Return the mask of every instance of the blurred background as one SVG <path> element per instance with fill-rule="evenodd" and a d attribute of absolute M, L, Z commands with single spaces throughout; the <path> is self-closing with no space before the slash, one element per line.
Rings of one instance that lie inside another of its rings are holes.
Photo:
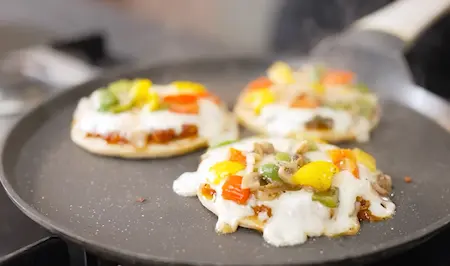
<path fill-rule="evenodd" d="M 5 61 L 0 78 L 0 112 L 11 113 L 22 108 L 18 100 L 27 98 L 28 106 L 46 97 L 48 84 L 58 87 L 67 87 L 94 76 L 95 71 L 102 71 L 108 68 L 141 62 L 153 62 L 191 58 L 223 56 L 264 56 L 268 54 L 286 54 L 301 55 L 307 53 L 312 46 L 322 38 L 343 29 L 355 20 L 393 1 L 391 0 L 373 0 L 369 1 L 351 0 L 226 0 L 173 0 L 167 1 L 147 0 L 0 0 L 0 60 Z M 406 55 L 416 82 L 445 98 L 450 99 L 450 80 L 447 70 L 450 63 L 449 49 L 445 46 L 450 45 L 450 25 L 448 17 L 444 17 L 422 36 L 415 46 Z M 26 48 L 25 52 L 17 53 L 18 48 Z M 35 80 L 44 81 L 43 85 Z M 10 55 L 16 50 L 15 56 Z"/>

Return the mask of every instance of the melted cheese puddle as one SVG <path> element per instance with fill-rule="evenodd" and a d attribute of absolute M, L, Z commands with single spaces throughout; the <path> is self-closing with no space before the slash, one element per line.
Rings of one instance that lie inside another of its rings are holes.
<path fill-rule="evenodd" d="M 360 196 L 371 203 L 369 209 L 374 216 L 381 218 L 389 218 L 395 213 L 395 205 L 388 199 L 380 197 L 370 184 L 377 177 L 364 166 L 359 163 L 360 178 L 356 179 L 349 171 L 342 171 L 334 176 L 333 185 L 339 188 L 339 206 L 334 209 L 334 215 L 330 218 L 330 209 L 319 203 L 312 200 L 312 193 L 304 190 L 286 192 L 276 199 L 271 201 L 258 201 L 252 195 L 246 205 L 240 205 L 232 201 L 224 200 L 221 196 L 221 184 L 217 185 L 210 184 L 216 192 L 215 201 L 201 199 L 202 203 L 219 217 L 216 226 L 216 231 L 227 225 L 234 229 L 241 219 L 254 215 L 252 206 L 263 205 L 272 208 L 272 217 L 268 218 L 267 214 L 259 216 L 261 220 L 267 219 L 264 228 L 263 237 L 270 244 L 276 246 L 289 246 L 304 243 L 308 237 L 325 235 L 331 236 L 358 231 L 360 226 L 355 210 L 356 197 Z M 244 151 L 251 151 L 255 141 L 264 141 L 257 138 L 250 138 L 233 144 L 208 151 L 204 156 L 196 172 L 183 173 L 173 184 L 174 191 L 181 196 L 195 196 L 201 183 L 205 183 L 210 175 L 209 168 L 216 163 L 227 159 L 229 147 Z M 293 153 L 299 147 L 299 142 L 291 139 L 281 139 L 274 138 L 265 140 L 272 143 L 278 151 Z M 324 151 L 336 147 L 328 144 L 318 144 L 319 151 L 306 152 L 305 156 L 312 161 L 321 160 L 332 161 Z M 239 174 L 249 173 L 252 167 L 248 167 Z M 251 158 L 246 160 L 254 163 Z"/>
<path fill-rule="evenodd" d="M 319 116 L 331 119 L 333 120 L 333 126 L 332 130 L 338 134 L 347 134 L 351 133 L 355 134 L 360 141 L 365 141 L 369 138 L 370 124 L 368 120 L 362 117 L 354 118 L 349 112 L 341 110 L 336 110 L 329 108 L 323 107 L 312 109 L 291 108 L 285 105 L 279 104 L 270 104 L 263 107 L 260 114 L 257 119 L 257 122 L 266 129 L 269 134 L 275 137 L 287 137 L 298 132 L 305 131 L 305 126 L 308 121 L 312 120 L 315 116 Z"/>
<path fill-rule="evenodd" d="M 228 140 L 235 140 L 238 136 L 238 129 L 237 122 L 225 110 L 209 100 L 203 99 L 199 99 L 199 114 L 183 114 L 175 113 L 165 110 L 150 112 L 143 110 L 136 113 L 126 112 L 115 114 L 98 112 L 96 108 L 94 99 L 86 97 L 80 100 L 78 105 L 74 114 L 75 126 L 83 132 L 106 136 L 112 133 L 118 133 L 136 144 L 141 143 L 145 143 L 146 134 L 136 134 L 139 133 L 150 133 L 157 130 L 164 130 L 173 129 L 176 134 L 181 134 L 183 125 L 196 125 L 199 131 L 199 136 L 207 139 L 211 145 Z M 176 93 L 175 89 L 169 86 L 166 88 L 160 85 L 154 89 L 162 96 Z M 139 139 L 135 138 L 140 135 Z"/>

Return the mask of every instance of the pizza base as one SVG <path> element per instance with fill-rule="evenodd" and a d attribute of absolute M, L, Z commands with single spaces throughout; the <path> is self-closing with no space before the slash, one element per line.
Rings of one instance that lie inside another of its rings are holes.
<path fill-rule="evenodd" d="M 254 230 L 256 230 L 262 233 L 264 229 L 264 223 L 256 218 L 257 217 L 246 217 L 241 219 L 240 218 L 238 226 Z M 217 216 L 217 214 L 215 210 L 209 202 L 209 200 L 204 197 L 201 193 L 201 188 L 199 188 L 197 192 L 197 196 L 203 206 L 211 212 Z"/>
<path fill-rule="evenodd" d="M 207 140 L 200 137 L 183 139 L 172 141 L 166 144 L 151 144 L 144 148 L 140 149 L 128 144 L 109 144 L 104 140 L 100 138 L 86 137 L 86 133 L 72 126 L 71 133 L 71 139 L 75 144 L 91 153 L 99 155 L 106 156 L 135 159 L 143 158 L 165 158 L 185 154 L 208 146 Z"/>
<path fill-rule="evenodd" d="M 246 128 L 255 133 L 265 135 L 269 135 L 265 128 L 260 126 L 257 122 L 257 116 L 253 112 L 243 101 L 244 92 L 240 97 L 234 109 L 234 112 L 237 118 L 239 123 Z M 331 131 L 317 131 L 307 130 L 309 131 L 299 132 L 302 137 L 309 137 L 318 138 L 326 141 L 332 143 L 351 141 L 355 140 L 356 136 L 352 133 L 339 133 Z M 370 123 L 370 132 L 378 125 L 380 118 L 380 108 L 378 105 L 376 114 L 374 118 Z M 294 138 L 297 136 L 293 135 L 294 136 L 287 136 Z"/>

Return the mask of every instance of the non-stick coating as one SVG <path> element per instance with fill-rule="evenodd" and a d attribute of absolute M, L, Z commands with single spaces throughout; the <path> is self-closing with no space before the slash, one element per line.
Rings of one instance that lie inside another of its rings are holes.
<path fill-rule="evenodd" d="M 265 243 L 260 233 L 242 229 L 233 234 L 219 236 L 214 231 L 216 217 L 203 208 L 196 198 L 186 198 L 178 196 L 171 190 L 173 180 L 183 172 L 196 170 L 201 151 L 173 159 L 134 161 L 99 157 L 88 153 L 74 145 L 69 138 L 71 117 L 78 99 L 100 86 L 119 77 L 114 75 L 105 78 L 88 83 L 55 97 L 26 116 L 18 123 L 9 136 L 3 151 L 2 164 L 4 174 L 2 181 L 9 194 L 20 208 L 33 219 L 48 228 L 94 250 L 109 253 L 119 257 L 149 262 L 158 261 L 193 264 L 238 264 L 251 265 L 274 264 L 303 264 L 342 260 L 351 257 L 365 256 L 415 240 L 439 228 L 449 221 L 450 196 L 450 138 L 448 132 L 432 121 L 401 104 L 397 100 L 384 97 L 382 122 L 375 131 L 369 144 L 358 145 L 376 156 L 379 168 L 392 175 L 395 189 L 394 201 L 398 207 L 395 217 L 389 221 L 363 225 L 360 235 L 336 239 L 320 238 L 309 240 L 306 245 L 283 248 L 275 248 Z M 150 77 L 155 83 L 181 79 L 188 79 L 202 81 L 231 105 L 239 91 L 247 81 L 263 73 L 270 62 L 263 60 L 230 60 L 191 63 L 161 66 L 133 72 L 125 77 Z M 412 176 L 413 182 L 408 184 L 403 181 L 405 176 Z M 135 202 L 138 197 L 148 198 L 144 203 Z M 427 105 L 428 93 L 422 99 Z M 448 105 L 438 106 L 447 111 Z"/>

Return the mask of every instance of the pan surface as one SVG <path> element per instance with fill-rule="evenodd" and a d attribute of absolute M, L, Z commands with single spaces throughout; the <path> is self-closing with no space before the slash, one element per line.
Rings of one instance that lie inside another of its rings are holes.
<path fill-rule="evenodd" d="M 12 130 L 6 140 L 1 157 L 1 180 L 11 198 L 31 218 L 45 227 L 78 243 L 84 244 L 88 249 L 128 260 L 148 262 L 165 262 L 189 264 L 252 265 L 277 264 L 305 264 L 341 261 L 346 259 L 373 255 L 421 238 L 446 225 L 450 220 L 450 136 L 448 131 L 426 116 L 409 107 L 416 106 L 426 114 L 446 123 L 450 120 L 449 105 L 432 95 L 400 81 L 377 91 L 382 98 L 383 117 L 379 126 L 373 133 L 371 142 L 360 146 L 376 156 L 379 168 L 392 176 L 397 212 L 392 220 L 372 224 L 364 223 L 358 236 L 333 239 L 323 238 L 311 239 L 304 245 L 277 249 L 266 244 L 259 233 L 243 229 L 233 234 L 219 236 L 214 231 L 216 217 L 205 209 L 196 198 L 178 197 L 171 189 L 173 180 L 185 171 L 195 171 L 201 152 L 170 159 L 134 161 L 99 157 L 88 153 L 74 145 L 69 138 L 71 118 L 78 99 L 108 82 L 125 77 L 149 77 L 156 83 L 180 79 L 197 80 L 204 83 L 231 105 L 242 87 L 251 79 L 261 75 L 272 61 L 251 59 L 227 59 L 170 64 L 111 74 L 55 96 L 23 117 Z M 418 107 L 433 105 L 432 112 L 424 111 Z M 413 183 L 404 183 L 404 176 L 412 176 Z M 148 199 L 142 203 L 135 201 L 140 197 Z"/>

